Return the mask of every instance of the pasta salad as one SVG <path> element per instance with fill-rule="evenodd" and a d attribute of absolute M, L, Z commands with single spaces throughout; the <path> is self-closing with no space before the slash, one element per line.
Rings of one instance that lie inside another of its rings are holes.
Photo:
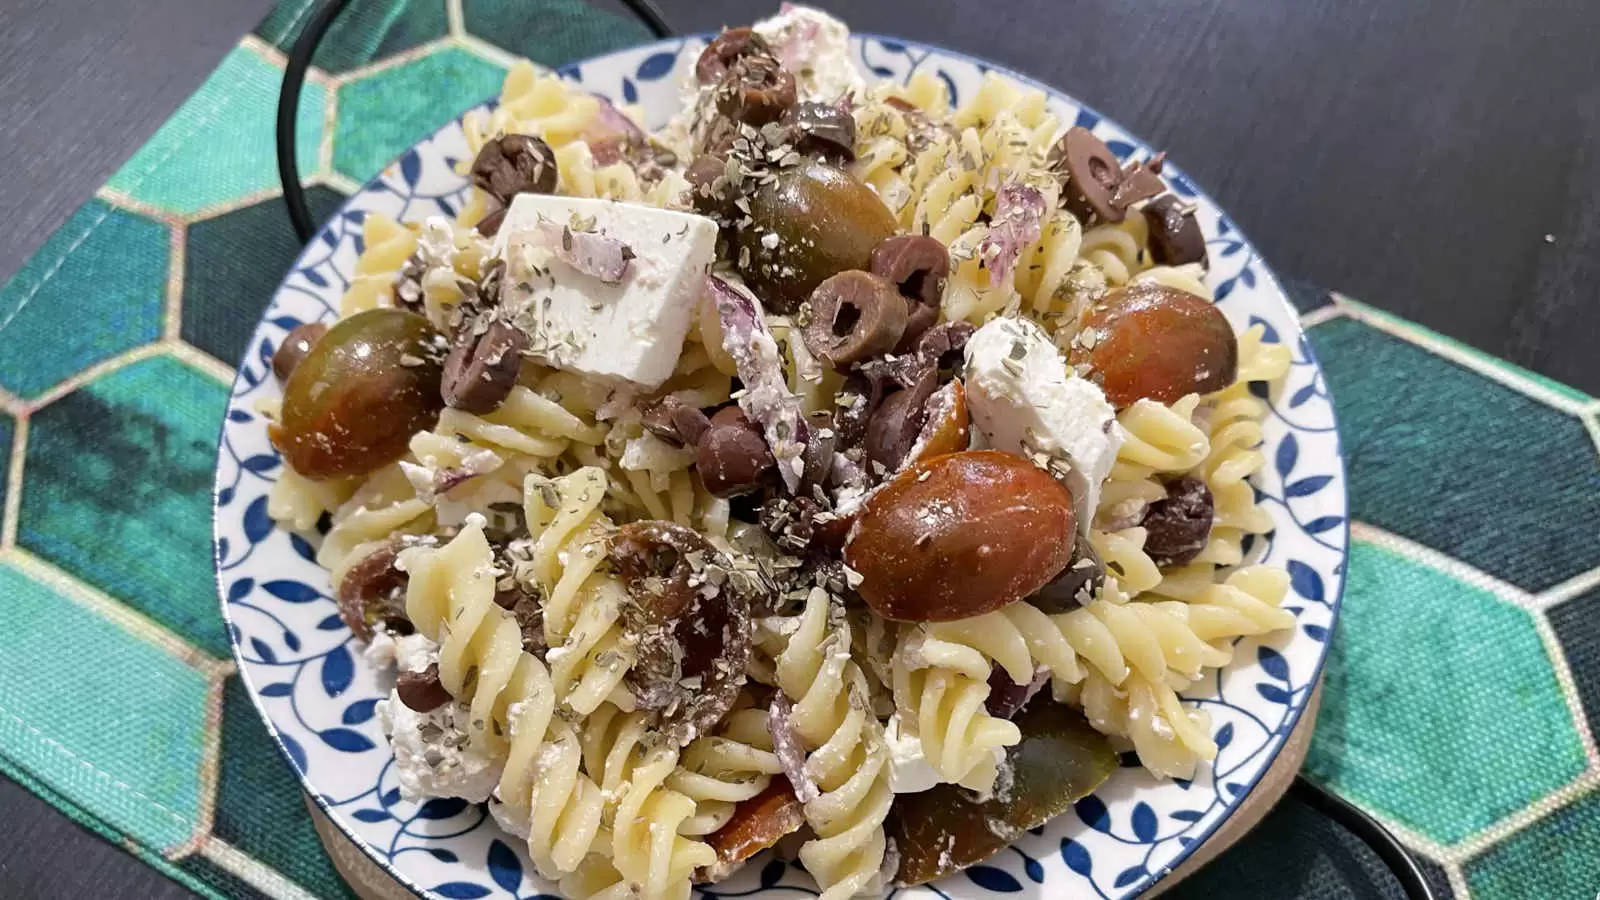
<path fill-rule="evenodd" d="M 481 802 L 569 898 L 683 898 L 770 847 L 796 854 L 827 899 L 879 894 L 978 864 L 1096 788 L 1126 749 L 1157 776 L 1189 779 L 1217 753 L 1205 713 L 1181 701 L 1184 690 L 1230 659 L 1234 640 L 1291 627 L 1285 571 L 1251 561 L 1251 542 L 1274 525 L 1253 494 L 1265 408 L 1249 386 L 1283 377 L 1290 354 L 1255 327 L 1236 335 L 1206 288 L 1206 244 L 1192 210 L 1166 188 L 1162 156 L 1126 164 L 1088 130 L 1055 121 L 1042 94 L 994 73 L 960 106 L 934 76 L 868 86 L 846 56 L 846 26 L 816 9 L 785 5 L 778 15 L 687 50 L 681 111 L 663 128 L 647 132 L 638 115 L 522 62 L 510 71 L 497 105 L 466 117 L 472 199 L 458 216 L 405 224 L 373 214 L 338 322 L 297 327 L 272 358 L 284 394 L 268 428 L 287 465 L 268 502 L 272 517 L 315 540 L 345 621 L 396 682 L 379 709 L 404 796 Z"/>

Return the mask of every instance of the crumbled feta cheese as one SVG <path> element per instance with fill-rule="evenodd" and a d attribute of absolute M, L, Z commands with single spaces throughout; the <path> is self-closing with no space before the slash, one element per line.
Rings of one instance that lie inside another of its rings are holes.
<path fill-rule="evenodd" d="M 508 264 L 501 302 L 530 337 L 530 355 L 539 362 L 610 383 L 655 388 L 672 375 L 704 287 L 705 276 L 713 260 L 717 229 L 713 220 L 693 214 L 605 200 L 525 193 L 515 197 L 497 238 L 496 253 Z M 613 284 L 574 268 L 544 246 L 542 223 L 601 233 L 627 246 L 633 255 L 621 280 Z"/>
<path fill-rule="evenodd" d="M 415 633 L 398 637 L 380 622 L 374 629 L 374 635 L 363 653 L 364 659 L 375 668 L 384 669 L 393 666 L 399 671 L 422 671 L 438 661 L 438 645 L 423 635 Z"/>
<path fill-rule="evenodd" d="M 795 78 L 800 100 L 833 103 L 849 92 L 864 93 L 865 82 L 849 53 L 850 30 L 843 22 L 816 8 L 784 3 L 778 15 L 753 24 L 752 29 L 769 43 L 780 62 Z"/>
<path fill-rule="evenodd" d="M 437 523 L 442 527 L 450 527 L 462 525 L 469 515 L 483 515 L 498 504 L 511 504 L 519 508 L 523 498 L 521 485 L 515 481 L 508 481 L 501 477 L 491 478 L 476 478 L 466 481 L 447 493 L 435 495 L 433 502 Z"/>
<path fill-rule="evenodd" d="M 696 456 L 695 449 L 688 447 L 675 447 L 651 433 L 647 432 L 626 442 L 621 461 L 622 469 L 667 474 L 681 470 L 694 463 Z"/>
<path fill-rule="evenodd" d="M 376 704 L 376 712 L 385 734 L 389 736 L 402 798 L 415 802 L 430 797 L 457 797 L 476 803 L 487 801 L 498 783 L 503 763 L 482 739 L 474 741 L 468 727 L 470 708 L 458 702 L 450 702 L 429 713 L 418 713 L 401 702 L 397 691 L 392 691 L 389 698 Z"/>
<path fill-rule="evenodd" d="M 531 832 L 531 822 L 524 818 L 515 817 L 505 805 L 496 797 L 491 797 L 488 804 L 488 808 L 491 815 L 504 831 L 511 835 L 523 840 L 527 840 Z"/>
<path fill-rule="evenodd" d="M 889 751 L 889 786 L 894 793 L 916 793 L 931 789 L 944 781 L 926 758 L 919 736 L 906 732 L 898 712 L 889 718 L 885 738 Z"/>
<path fill-rule="evenodd" d="M 974 333 L 965 347 L 965 381 L 972 420 L 991 447 L 1032 458 L 1043 456 L 1064 461 L 1069 468 L 1065 479 L 1074 496 L 1080 528 L 1086 528 L 1096 509 L 1101 485 L 1109 475 L 1124 436 L 1113 409 L 1098 386 L 1084 378 L 1072 375 L 1058 349 L 1041 329 L 1029 320 L 1003 317 L 990 321 Z"/>

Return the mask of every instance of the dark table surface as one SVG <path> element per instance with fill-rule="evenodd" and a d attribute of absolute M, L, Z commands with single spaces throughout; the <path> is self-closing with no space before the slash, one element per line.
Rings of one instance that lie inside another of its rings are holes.
<path fill-rule="evenodd" d="M 1589 0 L 1145 0 L 884 0 L 850 5 L 823 0 L 817 5 L 845 9 L 854 28 L 934 42 L 993 60 L 1073 92 L 1172 154 L 1233 215 L 1277 271 L 1340 290 L 1551 377 L 1600 394 L 1600 203 L 1600 58 L 1591 45 L 1600 28 L 1600 5 Z M 161 124 L 271 5 L 271 0 L 0 0 L 0 281 L 5 278 Z M 0 777 L 0 897 L 182 897 L 190 894 Z M 1219 884 L 1260 885 L 1260 896 L 1360 897 L 1399 896 L 1364 850 L 1303 810 L 1286 803 L 1261 829 L 1177 894 L 1199 897 Z M 749 19 L 769 6 L 731 0 L 659 0 L 678 29 L 701 30 Z"/>

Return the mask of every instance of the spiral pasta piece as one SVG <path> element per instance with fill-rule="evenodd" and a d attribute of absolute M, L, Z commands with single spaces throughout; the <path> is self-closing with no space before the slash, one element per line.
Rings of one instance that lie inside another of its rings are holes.
<path fill-rule="evenodd" d="M 351 282 L 340 302 L 339 314 L 342 318 L 377 307 L 394 305 L 395 286 L 400 270 L 417 249 L 418 232 L 381 213 L 369 211 L 362 222 L 364 249 L 358 257 Z"/>
<path fill-rule="evenodd" d="M 766 710 L 749 708 L 731 712 L 714 734 L 700 736 L 683 750 L 678 769 L 667 779 L 666 786 L 696 801 L 696 814 L 680 826 L 680 833 L 687 835 L 705 835 L 717 831 L 731 819 L 738 803 L 756 797 L 766 789 L 772 777 L 783 772 L 783 767 L 774 751 Z"/>
<path fill-rule="evenodd" d="M 492 110 L 476 109 L 463 116 L 463 129 L 470 155 L 466 163 L 476 156 L 485 143 L 503 134 L 523 134 L 541 137 L 555 150 L 579 139 L 600 112 L 600 101 L 576 86 L 552 74 L 540 74 L 529 61 L 520 60 L 508 72 L 497 104 Z"/>
<path fill-rule="evenodd" d="M 1194 413 L 1200 401 L 1199 395 L 1189 394 L 1168 406 L 1142 397 L 1118 414 L 1118 421 L 1125 433 L 1125 439 L 1118 451 L 1118 461 L 1144 467 L 1151 471 L 1165 473 L 1181 473 L 1193 468 L 1206 458 L 1209 448 L 1207 433 L 1193 423 Z"/>
<path fill-rule="evenodd" d="M 990 715 L 984 707 L 990 693 L 987 673 L 979 680 L 958 672 L 924 665 L 914 668 L 904 660 L 904 654 L 900 654 L 893 670 L 893 695 L 896 708 L 909 732 L 918 736 L 926 758 L 944 782 L 961 784 L 982 793 L 992 790 L 1004 749 L 1017 743 L 1022 737 L 1016 724 Z"/>
<path fill-rule="evenodd" d="M 696 811 L 696 801 L 665 784 L 677 768 L 677 749 L 649 729 L 647 716 L 641 712 L 625 712 L 608 703 L 595 711 L 584 724 L 583 751 L 587 772 L 599 777 L 611 831 L 611 866 L 637 896 L 649 900 L 673 900 L 690 896 L 692 872 L 715 861 L 715 853 L 708 845 L 681 833 Z"/>
<path fill-rule="evenodd" d="M 1146 250 L 1148 238 L 1148 227 L 1142 215 L 1129 215 L 1120 223 L 1104 223 L 1087 229 L 1084 234 L 1080 251 L 1083 258 L 1101 270 L 1110 286 L 1123 286 L 1148 267 L 1148 254 Z"/>
<path fill-rule="evenodd" d="M 513 821 L 529 821 L 529 850 L 536 864 L 549 878 L 574 869 L 583 861 L 599 832 L 602 805 L 599 788 L 580 771 L 581 749 L 569 723 L 555 717 L 555 695 L 548 671 L 537 658 L 523 649 L 521 628 L 511 613 L 495 604 L 496 576 L 492 552 L 480 524 L 470 523 L 451 541 L 438 549 L 419 546 L 403 551 L 401 561 L 409 576 L 406 598 L 407 616 L 419 632 L 439 641 L 438 679 L 450 695 L 469 706 L 472 737 L 504 752 L 506 761 L 495 796 Z"/>
<path fill-rule="evenodd" d="M 1213 293 L 1204 280 L 1204 270 L 1197 264 L 1187 264 L 1180 266 L 1154 266 L 1132 277 L 1130 283 L 1139 284 L 1151 283 L 1182 291 L 1209 301 L 1214 299 Z"/>
<path fill-rule="evenodd" d="M 800 858 L 819 884 L 826 900 L 844 900 L 875 886 L 887 848 L 883 827 L 894 797 L 888 783 L 887 750 L 881 725 L 870 709 L 865 677 L 851 657 L 848 625 L 831 615 L 831 605 L 826 591 L 811 589 L 791 635 L 775 663 L 779 688 L 794 701 L 793 724 L 810 754 L 806 768 L 823 795 L 805 804 L 806 819 L 817 837 L 801 847 Z"/>
<path fill-rule="evenodd" d="M 272 519 L 295 531 L 310 531 L 323 515 L 334 511 L 346 502 L 355 489 L 356 483 L 354 479 L 316 480 L 306 478 L 285 465 L 269 492 L 267 512 Z"/>
<path fill-rule="evenodd" d="M 558 699 L 577 714 L 589 714 L 609 699 L 630 710 L 634 702 L 622 682 L 634 663 L 634 648 L 622 638 L 620 619 L 627 592 L 620 582 L 602 569 L 611 522 L 599 510 L 606 493 L 606 477 L 600 469 L 587 467 L 555 480 L 532 473 L 524 483 L 524 514 L 533 542 L 524 574 L 539 588 L 543 601 L 545 637 L 551 649 L 547 656 Z"/>

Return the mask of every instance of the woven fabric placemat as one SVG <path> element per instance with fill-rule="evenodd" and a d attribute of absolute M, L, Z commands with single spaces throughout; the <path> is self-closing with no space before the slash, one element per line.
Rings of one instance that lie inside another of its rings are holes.
<path fill-rule="evenodd" d="M 263 306 L 298 250 L 278 194 L 271 129 L 285 52 L 313 4 L 286 0 L 0 292 L 0 446 L 8 446 L 0 552 L 0 768 L 73 818 L 208 897 L 351 897 L 320 844 L 298 787 L 235 677 L 212 583 L 209 500 L 218 425 L 234 367 Z M 1414 849 L 1443 896 L 1589 898 L 1600 888 L 1600 761 L 1587 717 L 1600 711 L 1600 402 L 1355 301 L 1297 285 L 1292 292 L 1337 404 L 1350 480 L 1352 542 L 1343 620 L 1334 640 L 1308 773 L 1378 817 Z M 404 148 L 497 87 L 513 53 L 553 66 L 647 39 L 643 28 L 573 0 L 476 0 L 357 0 L 329 34 L 302 98 L 299 155 L 316 213 L 324 215 Z M 1167 896 L 1326 897 L 1327 867 L 1375 872 L 1368 861 L 1329 854 L 1308 814 L 1280 809 L 1258 833 Z"/>

